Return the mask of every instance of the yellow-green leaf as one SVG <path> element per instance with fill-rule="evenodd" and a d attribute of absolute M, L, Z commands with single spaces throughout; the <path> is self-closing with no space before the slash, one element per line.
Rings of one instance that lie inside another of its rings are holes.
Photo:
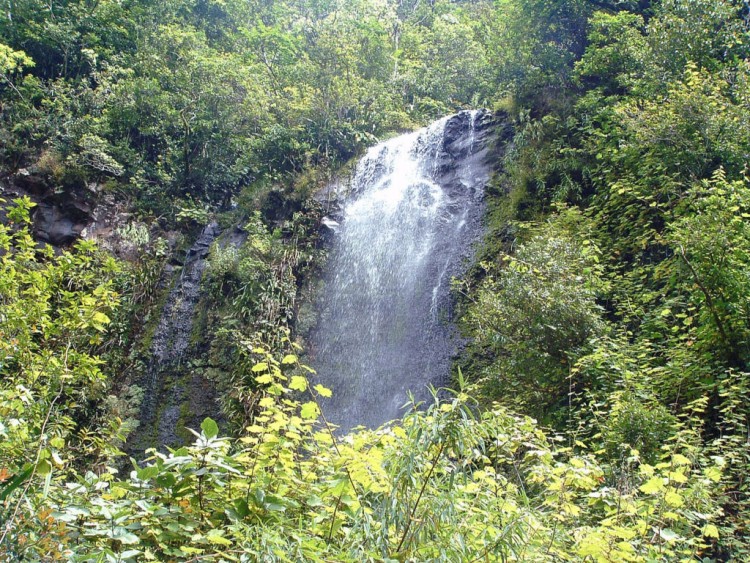
<path fill-rule="evenodd" d="M 289 386 L 290 389 L 299 391 L 304 392 L 307 388 L 307 381 L 305 377 L 299 376 L 292 376 Z"/>
<path fill-rule="evenodd" d="M 311 401 L 302 405 L 300 416 L 304 419 L 313 419 L 317 418 L 320 413 L 319 409 L 316 403 Z"/>
<path fill-rule="evenodd" d="M 665 502 L 670 506 L 675 507 L 679 507 L 683 505 L 684 501 L 680 495 L 673 491 L 668 491 L 665 496 Z"/>
<path fill-rule="evenodd" d="M 686 457 L 680 454 L 674 454 L 672 457 L 672 461 L 677 465 L 689 465 L 691 464 L 690 460 Z"/>
<path fill-rule="evenodd" d="M 639 488 L 644 493 L 649 494 L 653 494 L 662 491 L 664 488 L 663 478 L 656 476 L 654 476 Z"/>
<path fill-rule="evenodd" d="M 710 467 L 705 470 L 706 476 L 711 480 L 715 482 L 719 482 L 721 480 L 722 474 L 721 470 L 715 467 Z"/>
<path fill-rule="evenodd" d="M 316 384 L 314 388 L 317 393 L 323 397 L 331 397 L 333 392 L 329 389 L 320 384 Z"/>
<path fill-rule="evenodd" d="M 232 545 L 231 541 L 223 536 L 223 531 L 217 529 L 213 529 L 208 532 L 205 537 L 208 542 L 219 545 L 228 546 Z"/>
<path fill-rule="evenodd" d="M 273 382 L 273 377 L 269 374 L 265 374 L 256 378 L 256 382 L 260 384 L 268 384 Z"/>
<path fill-rule="evenodd" d="M 706 538 L 707 537 L 719 538 L 719 531 L 717 527 L 715 525 L 711 524 L 707 524 L 703 529 L 703 534 Z"/>
<path fill-rule="evenodd" d="M 110 323 L 110 321 L 109 317 L 105 314 L 101 312 L 95 312 L 93 316 L 93 321 L 98 324 L 106 324 Z"/>

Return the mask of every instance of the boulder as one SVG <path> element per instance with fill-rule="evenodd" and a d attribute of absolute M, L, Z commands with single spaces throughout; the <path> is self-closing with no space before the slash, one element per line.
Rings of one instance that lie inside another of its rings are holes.
<path fill-rule="evenodd" d="M 58 247 L 68 246 L 81 237 L 84 231 L 94 220 L 94 213 L 98 199 L 95 184 L 59 187 L 46 175 L 32 168 L 25 168 L 6 178 L 4 183 L 0 186 L 0 195 L 4 195 L 6 199 L 27 196 L 37 205 L 32 210 L 32 233 L 37 240 Z"/>

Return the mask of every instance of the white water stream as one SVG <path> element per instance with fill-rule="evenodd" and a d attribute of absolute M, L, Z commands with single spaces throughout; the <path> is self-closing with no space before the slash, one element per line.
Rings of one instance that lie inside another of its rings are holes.
<path fill-rule="evenodd" d="M 360 161 L 347 192 L 327 267 L 324 289 L 317 304 L 319 323 L 312 339 L 312 362 L 323 384 L 332 388 L 335 396 L 322 405 L 327 419 L 347 430 L 356 425 L 375 427 L 401 415 L 410 391 L 419 401 L 429 398 L 428 385 L 445 384 L 458 343 L 451 322 L 450 280 L 461 270 L 480 231 L 482 193 L 490 172 L 486 161 L 487 129 L 477 132 L 477 122 L 488 118 L 487 114 L 475 111 L 444 118 L 427 128 L 386 141 L 370 149 Z"/>

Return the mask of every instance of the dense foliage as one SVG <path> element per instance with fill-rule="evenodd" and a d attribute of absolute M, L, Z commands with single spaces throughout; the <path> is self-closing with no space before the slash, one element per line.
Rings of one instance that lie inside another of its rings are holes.
<path fill-rule="evenodd" d="M 662 1 L 645 9 L 601 10 L 589 17 L 587 48 L 572 69 L 567 99 L 550 109 L 544 99 L 523 116 L 500 185 L 510 194 L 492 205 L 495 235 L 488 240 L 484 261 L 469 288 L 464 321 L 468 332 L 476 337 L 465 366 L 492 398 L 513 388 L 513 403 L 600 451 L 610 462 L 613 474 L 630 475 L 629 449 L 636 447 L 643 459 L 657 460 L 680 420 L 700 428 L 704 453 L 730 460 L 724 478 L 727 493 L 720 546 L 711 555 L 717 558 L 747 558 L 747 463 L 748 411 L 746 389 L 750 370 L 748 277 L 750 273 L 747 159 L 749 100 L 747 7 L 741 2 L 696 2 Z M 508 218 L 526 221 L 508 230 Z"/>
<path fill-rule="evenodd" d="M 6 560 L 377 561 L 741 561 L 750 558 L 750 435 L 750 183 L 747 166 L 750 143 L 750 13 L 741 0 L 444 0 L 126 1 L 16 1 L 0 13 L 0 183 L 12 186 L 20 173 L 40 177 L 58 195 L 94 184 L 99 195 L 129 206 L 116 261 L 88 240 L 56 253 L 36 245 L 28 230 L 34 206 L 25 196 L 5 201 L 0 236 L 0 558 Z M 508 111 L 516 129 L 488 194 L 487 235 L 473 271 L 455 284 L 461 325 L 469 339 L 452 393 L 382 429 L 337 437 L 322 417 L 316 399 L 331 392 L 315 383 L 288 331 L 304 323 L 299 301 L 320 256 L 309 196 L 333 170 L 379 137 L 462 107 L 480 105 Z M 220 221 L 244 226 L 244 243 L 211 247 L 196 340 L 206 351 L 193 365 L 222 383 L 222 406 L 236 439 L 220 438 L 217 424 L 208 418 L 191 445 L 129 464 L 118 451 L 131 427 L 138 389 L 122 384 L 143 363 L 169 248 L 183 249 L 167 229 L 182 228 L 189 237 L 221 209 Z"/>
<path fill-rule="evenodd" d="M 236 448 L 219 436 L 216 422 L 206 418 L 194 445 L 154 457 L 149 465 L 134 468 L 123 481 L 113 471 L 81 473 L 67 488 L 53 487 L 41 492 L 46 507 L 33 527 L 15 530 L 16 536 L 7 543 L 6 554 L 34 553 L 40 557 L 121 561 L 182 559 L 197 560 L 246 561 L 287 559 L 316 561 L 509 559 L 538 561 L 593 557 L 599 560 L 689 559 L 707 549 L 718 535 L 716 498 L 724 461 L 704 459 L 695 446 L 697 430 L 681 426 L 656 466 L 641 461 L 633 450 L 628 461 L 636 466 L 640 488 L 625 480 L 612 487 L 593 455 L 553 445 L 532 419 L 513 415 L 497 405 L 477 416 L 466 393 L 408 414 L 399 425 L 337 439 L 321 415 L 317 397 L 331 395 L 321 384 L 312 388 L 305 374 L 312 372 L 291 354 L 278 361 L 260 348 L 251 350 L 261 360 L 252 367 L 258 385 L 258 413 Z"/>
<path fill-rule="evenodd" d="M 2 163 L 10 170 L 36 165 L 46 172 L 100 179 L 115 178 L 149 208 L 164 212 L 170 197 L 195 198 L 215 202 L 225 201 L 238 190 L 269 177 L 275 179 L 308 166 L 345 160 L 384 132 L 404 127 L 470 102 L 484 103 L 491 98 L 487 83 L 490 65 L 475 14 L 485 6 L 411 2 L 209 2 L 186 0 L 163 2 L 62 2 L 52 6 L 33 0 L 11 3 L 0 17 L 2 92 L 5 101 L 0 129 Z"/>

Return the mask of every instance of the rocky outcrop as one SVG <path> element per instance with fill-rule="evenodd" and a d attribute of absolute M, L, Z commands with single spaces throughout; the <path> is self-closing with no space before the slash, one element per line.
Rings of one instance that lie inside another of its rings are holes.
<path fill-rule="evenodd" d="M 183 258 L 165 268 L 162 284 L 166 296 L 155 327 L 148 352 L 148 364 L 144 374 L 136 383 L 143 390 L 144 399 L 141 405 L 140 426 L 129 438 L 126 451 L 137 456 L 150 447 L 179 447 L 191 439 L 183 428 L 198 428 L 203 419 L 209 416 L 222 423 L 223 419 L 219 409 L 216 382 L 206 377 L 204 373 L 191 368 L 190 361 L 200 356 L 200 345 L 195 339 L 195 322 L 204 293 L 201 284 L 212 246 L 240 248 L 247 238 L 247 233 L 238 227 L 223 232 L 215 221 L 205 227 Z"/>
<path fill-rule="evenodd" d="M 143 389 L 144 399 L 141 406 L 140 427 L 129 439 L 128 449 L 131 453 L 144 451 L 148 447 L 167 445 L 176 446 L 180 441 L 176 434 L 183 394 L 192 390 L 176 384 L 185 370 L 183 363 L 188 357 L 195 310 L 200 298 L 200 286 L 210 248 L 221 232 L 217 223 L 207 225 L 187 252 L 181 269 L 177 275 L 170 269 L 164 273 L 171 276 L 172 287 L 167 296 L 154 332 L 148 356 L 149 364 L 139 386 Z"/>
<path fill-rule="evenodd" d="M 36 239 L 56 247 L 68 246 L 80 237 L 86 227 L 92 223 L 98 200 L 98 185 L 81 183 L 73 186 L 59 187 L 46 175 L 33 169 L 21 169 L 15 174 L 7 177 L 0 181 L 0 195 L 7 200 L 27 195 L 36 205 L 32 211 L 32 231 Z"/>

